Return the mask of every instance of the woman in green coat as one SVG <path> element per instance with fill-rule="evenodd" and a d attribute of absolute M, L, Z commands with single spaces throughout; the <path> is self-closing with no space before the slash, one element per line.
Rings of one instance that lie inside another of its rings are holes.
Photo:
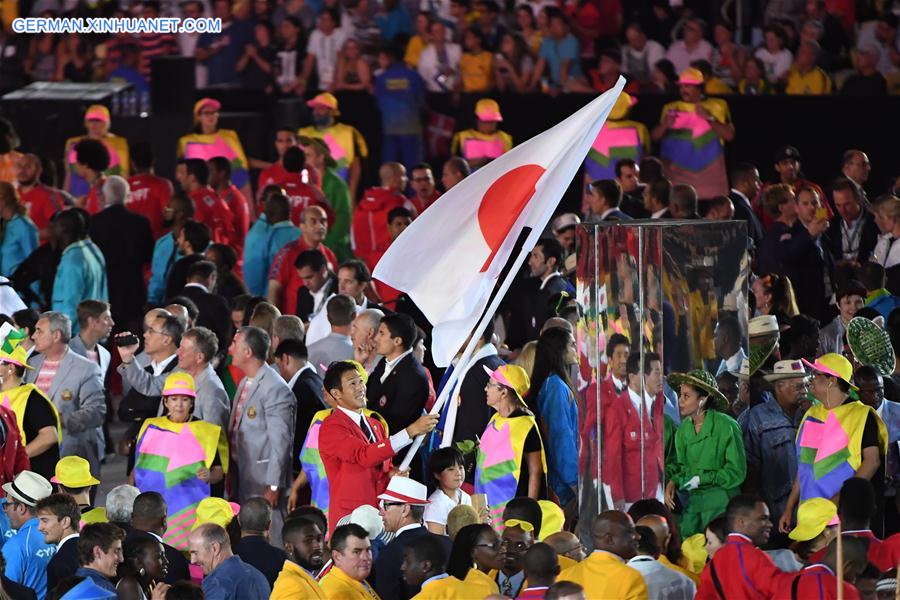
<path fill-rule="evenodd" d="M 669 375 L 668 382 L 673 389 L 679 389 L 679 407 L 683 420 L 675 434 L 675 460 L 665 465 L 667 481 L 665 499 L 668 506 L 674 509 L 676 489 L 685 492 L 688 499 L 681 516 L 681 533 L 686 538 L 696 533 L 702 533 L 709 521 L 724 513 L 730 498 L 737 494 L 746 476 L 746 460 L 742 434 L 738 423 L 725 413 L 727 401 L 724 395 L 719 391 L 714 377 L 706 371 L 695 370 L 685 374 L 677 373 Z"/>

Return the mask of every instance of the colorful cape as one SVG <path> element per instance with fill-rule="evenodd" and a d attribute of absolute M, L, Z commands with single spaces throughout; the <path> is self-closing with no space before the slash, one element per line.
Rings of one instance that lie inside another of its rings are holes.
<path fill-rule="evenodd" d="M 524 455 L 524 444 L 532 427 L 540 434 L 536 421 L 532 416 L 526 415 L 510 418 L 503 418 L 496 412 L 491 418 L 480 441 L 476 459 L 476 466 L 474 490 L 476 494 L 485 493 L 491 518 L 491 523 L 495 528 L 500 525 L 502 514 L 507 502 L 516 496 Z M 541 458 L 545 477 L 547 472 L 546 457 L 542 441 Z"/>
<path fill-rule="evenodd" d="M 801 502 L 816 497 L 831 499 L 839 492 L 844 481 L 854 476 L 862 461 L 862 437 L 869 414 L 875 414 L 878 424 L 880 449 L 883 457 L 886 451 L 888 436 L 884 423 L 874 410 L 858 401 L 852 401 L 830 410 L 819 404 L 812 406 L 805 415 L 797 434 L 796 445 Z"/>
<path fill-rule="evenodd" d="M 128 177 L 130 170 L 130 164 L 128 139 L 110 133 L 102 140 L 110 155 L 109 168 L 103 173 L 107 176 L 116 175 Z M 78 136 L 66 140 L 64 157 L 69 176 L 69 192 L 76 197 L 84 196 L 90 191 L 90 187 L 86 180 L 78 175 L 76 169 L 76 155 L 74 149 L 75 144 L 87 136 Z"/>
<path fill-rule="evenodd" d="M 27 444 L 24 426 L 24 418 L 28 400 L 32 393 L 35 392 L 43 398 L 51 408 L 56 420 L 57 437 L 60 444 L 62 440 L 62 432 L 59 414 L 56 407 L 50 399 L 38 388 L 33 384 L 22 384 L 22 385 L 2 393 L 0 397 L 0 405 L 10 409 L 15 414 L 16 420 L 22 440 L 22 444 Z"/>
<path fill-rule="evenodd" d="M 629 158 L 638 163 L 649 150 L 649 134 L 646 126 L 638 122 L 629 120 L 607 120 L 591 147 L 585 160 L 585 168 L 587 177 L 592 181 L 615 178 L 615 164 L 622 159 Z"/>
<path fill-rule="evenodd" d="M 163 537 L 167 543 L 181 550 L 186 549 L 188 536 L 195 519 L 196 506 L 202 500 L 210 496 L 210 485 L 197 477 L 197 471 L 201 468 L 210 468 L 218 452 L 223 470 L 228 471 L 228 451 L 226 439 L 221 427 L 202 421 L 193 421 L 186 423 L 174 423 L 166 417 L 157 417 L 145 420 L 139 433 L 135 453 L 134 477 L 136 486 L 141 492 L 155 491 L 163 495 L 168 505 L 168 528 Z"/>
<path fill-rule="evenodd" d="M 675 122 L 662 139 L 660 147 L 660 155 L 667 163 L 667 174 L 674 184 L 687 184 L 695 186 L 699 198 L 707 198 L 728 193 L 723 142 L 708 121 L 696 114 L 696 104 L 679 101 L 666 104 L 663 108 L 661 120 L 665 119 L 671 110 L 675 116 Z M 727 103 L 719 99 L 707 99 L 700 103 L 712 116 L 719 123 L 729 123 L 731 119 Z"/>
<path fill-rule="evenodd" d="M 466 160 L 487 159 L 493 159 L 498 157 L 511 149 L 513 145 L 512 137 L 505 132 L 499 130 L 491 134 L 484 134 L 475 129 L 469 129 L 458 132 L 453 138 L 451 145 L 451 154 L 459 154 Z"/>
<path fill-rule="evenodd" d="M 249 184 L 249 166 L 240 139 L 235 131 L 226 129 L 219 129 L 215 134 L 205 134 L 193 133 L 183 136 L 179 140 L 177 153 L 179 158 L 198 158 L 207 161 L 212 158 L 220 156 L 225 158 L 231 163 L 231 181 L 238 189 Z"/>

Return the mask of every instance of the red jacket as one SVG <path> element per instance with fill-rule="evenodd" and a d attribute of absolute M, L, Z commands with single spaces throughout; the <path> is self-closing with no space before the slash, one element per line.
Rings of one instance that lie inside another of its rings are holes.
<path fill-rule="evenodd" d="M 720 600 L 724 599 L 761 600 L 773 598 L 782 592 L 778 585 L 779 576 L 784 573 L 777 568 L 768 555 L 754 545 L 749 538 L 740 534 L 733 533 L 728 535 L 725 545 L 716 552 L 712 561 L 708 562 L 702 573 L 695 600 Z M 714 567 L 723 594 L 718 593 L 711 572 Z"/>
<path fill-rule="evenodd" d="M 239 264 L 241 263 L 243 255 L 244 241 L 250 225 L 249 208 L 246 199 L 240 190 L 231 183 L 227 189 L 223 192 L 221 196 L 224 202 L 231 212 L 232 216 L 232 224 L 233 234 L 230 245 L 236 252 Z"/>
<path fill-rule="evenodd" d="M 302 212 L 309 206 L 319 206 L 325 211 L 329 224 L 334 223 L 334 211 L 321 191 L 309 183 L 303 182 L 301 173 L 286 173 L 281 180 L 276 182 L 283 187 L 290 202 L 291 208 L 291 220 L 295 225 L 300 226 Z"/>
<path fill-rule="evenodd" d="M 2 464 L 0 474 L 0 486 L 13 480 L 19 472 L 30 469 L 30 461 L 25 451 L 25 446 L 22 442 L 15 415 L 10 409 L 0 406 L 0 419 L 5 427 L 7 433 L 5 443 L 2 448 Z M 5 497 L 6 493 L 0 488 L 0 498 Z"/>
<path fill-rule="evenodd" d="M 809 566 L 796 573 L 784 573 L 780 576 L 775 589 L 779 589 L 779 597 L 792 600 L 837 600 L 837 578 L 830 568 L 823 564 L 817 563 Z M 859 600 L 860 596 L 856 588 L 845 580 L 844 584 L 844 600 Z"/>
<path fill-rule="evenodd" d="M 378 418 L 368 417 L 367 421 L 376 438 L 375 443 L 369 443 L 358 422 L 354 422 L 342 411 L 337 409 L 323 421 L 319 433 L 319 453 L 326 470 L 329 486 L 329 536 L 333 531 L 339 519 L 349 514 L 363 504 L 378 506 L 377 497 L 387 486 L 394 453 L 384 426 Z"/>
<path fill-rule="evenodd" d="M 383 188 L 379 187 L 367 189 L 354 211 L 351 233 L 351 243 L 355 255 L 366 263 L 370 270 L 373 270 L 378 261 L 390 245 L 391 241 L 388 226 L 388 215 L 393 209 L 407 205 L 407 199 L 399 193 Z"/>
<path fill-rule="evenodd" d="M 597 383 L 595 379 L 585 388 L 585 415 L 580 431 L 581 449 L 579 459 L 580 468 L 585 468 L 589 463 L 593 478 L 602 477 L 603 482 L 608 483 L 611 471 L 616 467 L 616 457 L 609 452 L 604 450 L 601 454 L 601 466 L 602 474 L 598 474 L 595 465 L 597 464 L 596 457 L 599 450 L 597 436 Z M 604 438 L 608 435 L 611 424 L 609 417 L 614 402 L 619 394 L 609 375 L 600 382 L 601 424 L 601 431 Z M 601 440 L 600 445 L 606 449 L 606 440 Z M 583 449 L 590 448 L 589 452 Z"/>
<path fill-rule="evenodd" d="M 302 236 L 280 248 L 273 261 L 269 273 L 269 280 L 277 280 L 281 285 L 280 297 L 276 303 L 284 315 L 295 315 L 297 310 L 297 293 L 304 284 L 298 275 L 294 264 L 297 258 L 301 253 L 309 248 Z M 318 249 L 323 253 L 332 273 L 336 270 L 338 263 L 333 251 L 327 248 L 324 244 L 320 244 Z"/>
<path fill-rule="evenodd" d="M 173 192 L 173 186 L 169 180 L 150 173 L 142 173 L 128 178 L 130 190 L 126 203 L 126 208 L 147 218 L 150 223 L 151 229 L 154 239 L 158 239 L 164 234 L 166 229 L 163 225 L 163 213 Z"/>
<path fill-rule="evenodd" d="M 233 224 L 234 220 L 231 211 L 225 201 L 211 188 L 207 186 L 196 190 L 188 194 L 194 205 L 194 219 L 205 224 L 210 228 L 212 242 L 230 245 L 234 233 Z"/>
<path fill-rule="evenodd" d="M 643 498 L 655 496 L 663 466 L 663 407 L 664 401 L 661 393 L 654 399 L 650 413 L 644 415 L 644 490 L 642 494 L 641 467 L 641 420 L 627 389 L 611 402 L 611 409 L 605 417 L 603 446 L 604 452 L 611 455 L 604 462 L 603 482 L 610 485 L 613 500 L 633 503 Z"/>
<path fill-rule="evenodd" d="M 276 162 L 261 171 L 258 179 L 257 194 L 258 208 L 257 212 L 262 213 L 264 209 L 262 202 L 262 195 L 266 186 L 271 185 L 282 185 L 281 182 L 287 173 L 280 162 Z M 321 188 L 321 182 L 318 173 L 314 168 L 308 166 L 303 170 L 307 173 L 308 184 L 316 188 Z"/>
<path fill-rule="evenodd" d="M 878 539 L 870 529 L 848 531 L 842 532 L 847 535 L 869 540 L 867 556 L 870 563 L 883 572 L 896 568 L 900 559 L 900 534 L 895 534 L 884 540 Z M 809 557 L 809 563 L 820 562 L 824 557 L 827 548 L 823 548 Z"/>
<path fill-rule="evenodd" d="M 55 214 L 68 206 L 66 198 L 60 190 L 45 185 L 39 182 L 28 191 L 20 191 L 21 202 L 26 208 L 27 214 L 37 228 L 40 234 L 40 240 L 43 244 L 46 240 L 46 231 L 49 226 L 50 220 Z"/>

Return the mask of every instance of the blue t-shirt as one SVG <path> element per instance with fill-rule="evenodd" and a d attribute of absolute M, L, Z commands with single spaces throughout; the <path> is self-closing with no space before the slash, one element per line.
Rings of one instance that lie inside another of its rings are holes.
<path fill-rule="evenodd" d="M 558 85 L 560 81 L 563 60 L 569 60 L 569 76 L 577 76 L 581 75 L 581 69 L 578 57 L 579 49 L 577 40 L 573 35 L 569 34 L 559 42 L 553 37 L 544 38 L 541 44 L 540 51 L 540 57 L 546 61 L 550 70 L 550 74 L 552 82 Z"/>
<path fill-rule="evenodd" d="M 383 132 L 388 135 L 422 135 L 422 112 L 424 104 L 424 84 L 418 72 L 409 68 L 403 63 L 395 63 L 375 79 L 375 97 L 382 115 Z"/>
<path fill-rule="evenodd" d="M 389 42 L 399 35 L 411 36 L 412 32 L 412 21 L 410 17 L 410 13 L 402 2 L 398 2 L 394 9 L 386 13 L 378 14 L 375 18 L 375 22 L 379 29 L 384 40 Z"/>
<path fill-rule="evenodd" d="M 223 25 L 223 32 L 218 34 L 208 33 L 201 34 L 197 44 L 197 48 L 208 49 L 213 47 L 221 48 L 217 53 L 207 58 L 204 62 L 208 70 L 208 84 L 240 84 L 241 80 L 236 68 L 236 63 L 244 53 L 244 49 L 247 44 L 253 41 L 253 23 L 235 20 Z"/>
<path fill-rule="evenodd" d="M 206 600 L 267 600 L 270 595 L 271 589 L 264 575 L 257 569 L 247 564 L 237 556 L 232 556 L 224 561 L 202 580 L 202 588 Z"/>
<path fill-rule="evenodd" d="M 43 535 L 38 529 L 38 518 L 32 518 L 21 527 L 17 534 L 7 540 L 2 549 L 2 553 L 6 563 L 5 575 L 10 579 L 34 590 L 39 599 L 43 599 L 47 592 L 47 566 L 57 549 L 55 545 L 45 544 Z"/>

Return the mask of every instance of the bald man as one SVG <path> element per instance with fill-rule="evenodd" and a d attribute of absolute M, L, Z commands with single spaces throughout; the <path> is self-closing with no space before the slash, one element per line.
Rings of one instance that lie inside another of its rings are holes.
<path fill-rule="evenodd" d="M 567 557 L 575 562 L 580 562 L 586 558 L 586 554 L 584 546 L 573 532 L 563 531 L 552 534 L 543 540 L 547 544 L 553 548 L 559 556 Z"/>
<path fill-rule="evenodd" d="M 699 575 L 671 562 L 664 553 L 671 539 L 671 532 L 667 521 L 664 517 L 657 515 L 646 515 L 637 521 L 636 525 L 647 527 L 652 530 L 655 536 L 661 552 L 658 559 L 660 563 L 669 568 L 690 578 L 696 586 L 699 582 Z"/>
<path fill-rule="evenodd" d="M 591 532 L 594 552 L 583 561 L 574 566 L 564 570 L 558 577 L 558 581 L 571 581 L 579 584 L 585 589 L 590 591 L 592 597 L 603 598 L 618 598 L 624 600 L 643 600 L 649 597 L 647 587 L 639 572 L 624 563 L 636 555 L 638 538 L 633 521 L 626 513 L 619 511 L 606 511 L 599 514 L 592 523 Z"/>
<path fill-rule="evenodd" d="M 370 270 L 374 270 L 375 265 L 390 245 L 391 239 L 388 227 L 388 216 L 394 208 L 405 207 L 417 216 L 416 208 L 403 194 L 407 184 L 406 169 L 400 163 L 390 162 L 384 164 L 379 168 L 380 186 L 367 189 L 354 211 L 352 226 L 352 243 L 354 254 L 366 263 Z"/>
<path fill-rule="evenodd" d="M 516 599 L 542 599 L 551 585 L 553 585 L 560 572 L 556 551 L 549 545 L 545 543 L 537 543 L 526 552 L 524 560 L 524 571 L 526 578 L 527 587 L 520 592 Z"/>

